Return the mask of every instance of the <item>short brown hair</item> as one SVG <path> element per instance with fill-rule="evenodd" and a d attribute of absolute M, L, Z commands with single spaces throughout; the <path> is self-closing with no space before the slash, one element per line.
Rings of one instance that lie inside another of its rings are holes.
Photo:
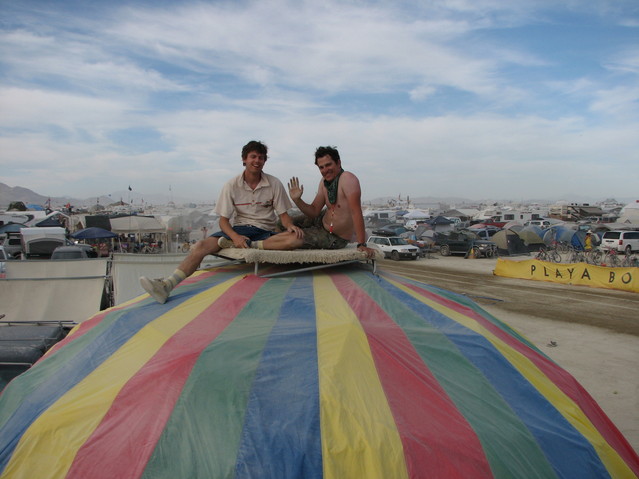
<path fill-rule="evenodd" d="M 267 159 L 267 155 L 268 147 L 263 143 L 259 141 L 253 140 L 247 143 L 242 149 L 242 159 L 246 161 L 248 154 L 254 151 L 265 156 L 265 159 Z"/>

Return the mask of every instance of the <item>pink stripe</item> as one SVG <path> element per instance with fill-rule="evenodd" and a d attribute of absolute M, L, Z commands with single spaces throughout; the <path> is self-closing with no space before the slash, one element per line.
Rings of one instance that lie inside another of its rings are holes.
<path fill-rule="evenodd" d="M 403 444 L 409 477 L 423 477 L 425 471 L 432 477 L 458 477 L 483 479 L 492 477 L 491 470 L 478 437 L 425 364 L 403 331 L 383 310 L 377 303 L 346 276 L 332 275 L 333 281 L 351 308 L 357 315 L 367 335 L 376 366 Z"/>
<path fill-rule="evenodd" d="M 136 478 L 141 476 L 149 460 L 187 380 L 202 351 L 226 328 L 266 280 L 255 276 L 247 276 L 236 286 L 228 291 L 182 329 L 174 334 L 143 368 L 123 387 L 100 424 L 78 452 L 67 477 L 80 479 L 119 478 Z"/>

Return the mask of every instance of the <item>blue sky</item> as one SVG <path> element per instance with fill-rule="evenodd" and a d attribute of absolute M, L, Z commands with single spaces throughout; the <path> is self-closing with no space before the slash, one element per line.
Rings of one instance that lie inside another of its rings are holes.
<path fill-rule="evenodd" d="M 508 199 L 639 198 L 639 3 L 635 0 L 528 1 L 472 0 L 430 1 L 178 1 L 0 1 L 0 181 L 11 186 L 23 186 L 44 195 L 86 198 L 126 190 L 130 184 L 141 195 L 167 194 L 199 201 L 215 201 L 223 182 L 241 171 L 240 148 L 250 139 L 262 140 L 271 148 L 266 170 L 286 181 L 293 175 L 301 178 L 309 201 L 320 179 L 312 158 L 317 145 L 337 145 L 345 168 L 359 175 L 364 199 L 385 196 L 453 196 L 474 199 Z"/>

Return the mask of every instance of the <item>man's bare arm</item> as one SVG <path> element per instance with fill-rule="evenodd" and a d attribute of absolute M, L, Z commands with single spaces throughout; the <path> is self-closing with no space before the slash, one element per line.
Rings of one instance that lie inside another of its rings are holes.
<path fill-rule="evenodd" d="M 297 226 L 295 226 L 291 217 L 285 212 L 279 216 L 281 222 L 286 231 L 290 232 L 295 234 L 297 238 L 304 238 L 303 230 Z"/>
<path fill-rule="evenodd" d="M 351 214 L 351 218 L 353 225 L 353 230 L 355 233 L 358 244 L 366 243 L 366 233 L 361 204 L 361 191 L 358 179 L 353 174 L 352 177 L 343 183 L 344 191 Z M 372 258 L 375 254 L 374 250 L 365 246 L 358 246 L 358 250 L 365 252 L 368 258 Z"/>
<path fill-rule="evenodd" d="M 298 177 L 292 177 L 288 183 L 289 195 L 291 199 L 304 215 L 311 218 L 316 218 L 320 214 L 324 204 L 324 200 L 320 189 L 318 189 L 318 193 L 311 204 L 304 202 L 301 198 L 303 191 L 303 185 L 300 185 Z"/>

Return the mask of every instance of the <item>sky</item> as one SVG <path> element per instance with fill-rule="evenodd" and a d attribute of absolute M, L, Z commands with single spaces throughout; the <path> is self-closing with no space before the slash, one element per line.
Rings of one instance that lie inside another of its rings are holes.
<path fill-rule="evenodd" d="M 385 196 L 515 200 L 593 198 L 639 198 L 639 2 L 635 0 L 530 0 L 368 1 L 346 0 L 176 1 L 0 0 L 0 183 L 28 188 L 42 195 L 87 198 L 131 190 L 141 194 L 214 202 L 226 180 L 241 172 L 241 147 L 250 140 L 262 140 L 270 148 L 265 170 L 286 182 L 296 175 L 305 186 L 305 200 L 311 201 L 320 180 L 313 153 L 319 145 L 337 146 L 344 168 L 359 176 L 363 200 Z"/>

